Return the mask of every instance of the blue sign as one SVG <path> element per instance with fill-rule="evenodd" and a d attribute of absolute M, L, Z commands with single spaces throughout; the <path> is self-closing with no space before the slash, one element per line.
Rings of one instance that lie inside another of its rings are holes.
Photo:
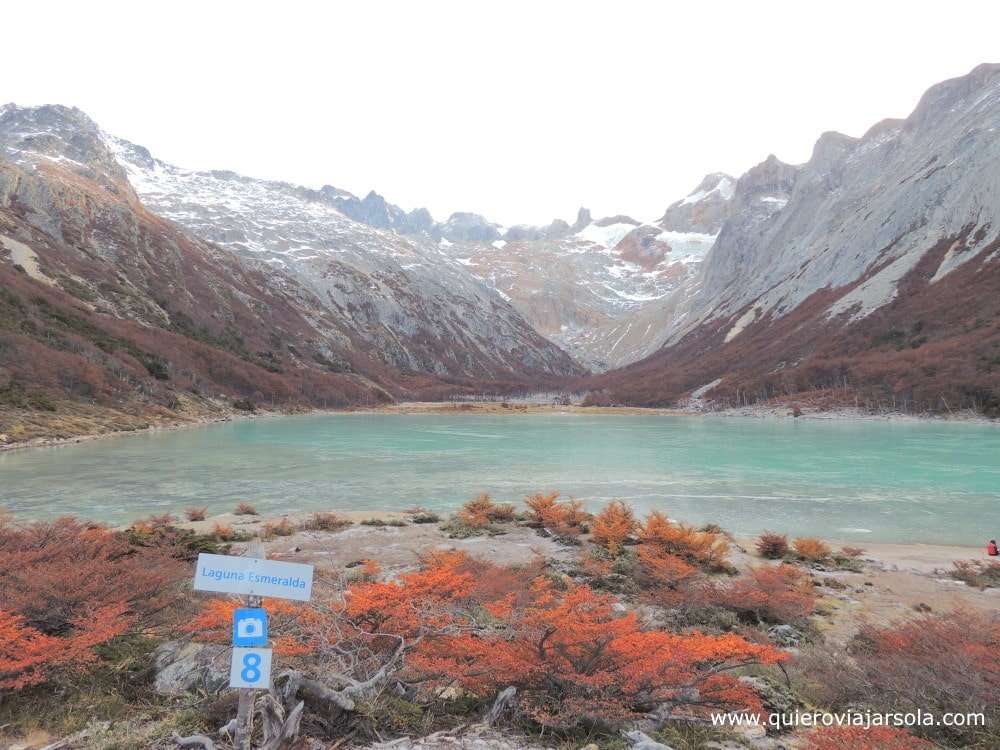
<path fill-rule="evenodd" d="M 248 648 L 264 646 L 268 643 L 268 619 L 266 610 L 262 608 L 236 608 L 233 614 L 233 646 Z"/>

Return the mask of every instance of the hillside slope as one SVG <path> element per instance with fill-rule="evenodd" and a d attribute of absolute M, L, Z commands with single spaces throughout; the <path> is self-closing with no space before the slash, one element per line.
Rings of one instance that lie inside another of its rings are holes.
<path fill-rule="evenodd" d="M 671 404 L 695 392 L 721 404 L 745 403 L 779 397 L 822 397 L 835 402 L 878 404 L 918 410 L 972 408 L 996 414 L 1000 406 L 1000 65 L 982 65 L 968 75 L 933 86 L 906 120 L 881 122 L 859 139 L 828 132 L 818 140 L 810 161 L 801 166 L 786 165 L 772 157 L 737 180 L 729 216 L 695 283 L 697 289 L 662 314 L 665 348 L 644 361 L 597 380 L 603 399 L 635 404 Z"/>

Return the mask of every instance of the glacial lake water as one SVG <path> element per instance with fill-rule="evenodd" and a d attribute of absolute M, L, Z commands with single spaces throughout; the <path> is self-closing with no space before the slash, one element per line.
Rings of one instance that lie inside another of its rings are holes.
<path fill-rule="evenodd" d="M 1000 428 L 990 425 L 923 422 L 820 421 L 707 417 L 561 414 L 498 415 L 356 414 L 295 416 L 235 422 L 0 454 L 0 504 L 22 519 L 71 515 L 117 523 L 200 504 L 221 513 L 246 499 L 264 514 L 314 509 L 403 509 L 416 505 L 447 512 L 483 490 L 501 501 L 520 502 L 528 492 L 555 490 L 578 497 L 592 507 L 619 497 L 640 511 L 655 508 L 692 523 L 715 522 L 738 534 L 753 534 L 765 529 L 844 540 L 976 544 L 1000 536 Z"/>

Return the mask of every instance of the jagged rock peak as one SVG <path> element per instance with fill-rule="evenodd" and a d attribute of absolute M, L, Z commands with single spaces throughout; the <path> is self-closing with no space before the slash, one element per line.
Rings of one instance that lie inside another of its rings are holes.
<path fill-rule="evenodd" d="M 571 227 L 572 231 L 576 232 L 584 228 L 592 222 L 592 218 L 590 210 L 581 206 L 577 213 L 577 217 L 574 223 Z"/>
<path fill-rule="evenodd" d="M 454 212 L 444 224 L 438 225 L 439 232 L 446 239 L 452 242 L 476 241 L 491 242 L 501 238 L 501 234 L 498 225 L 491 223 L 484 217 L 478 214 L 469 212 Z"/>
<path fill-rule="evenodd" d="M 983 63 L 965 75 L 944 81 L 933 86 L 926 91 L 905 124 L 908 129 L 915 129 L 927 123 L 931 123 L 955 108 L 965 98 L 974 95 L 980 98 L 990 87 L 1000 87 L 1000 63 Z"/>
<path fill-rule="evenodd" d="M 91 118 L 78 108 L 61 105 L 43 105 L 35 107 L 21 107 L 9 102 L 0 109 L 0 144 L 4 144 L 0 151 L 14 161 L 23 164 L 45 161 L 58 164 L 95 181 L 111 192 L 133 200 L 138 200 L 128 181 L 125 171 L 116 159 L 99 127 Z"/>

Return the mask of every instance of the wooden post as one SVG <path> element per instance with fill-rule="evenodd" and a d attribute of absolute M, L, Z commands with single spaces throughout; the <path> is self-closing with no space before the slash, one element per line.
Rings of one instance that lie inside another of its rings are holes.
<path fill-rule="evenodd" d="M 255 697 L 253 688 L 238 688 L 238 710 L 234 735 L 234 745 L 236 750 L 251 750 L 251 741 L 253 730 L 253 712 Z M 263 558 L 261 541 L 259 539 L 250 544 L 245 554 L 249 557 L 258 558 Z M 256 595 L 246 595 L 246 606 L 253 608 L 261 606 L 261 597 Z"/>

